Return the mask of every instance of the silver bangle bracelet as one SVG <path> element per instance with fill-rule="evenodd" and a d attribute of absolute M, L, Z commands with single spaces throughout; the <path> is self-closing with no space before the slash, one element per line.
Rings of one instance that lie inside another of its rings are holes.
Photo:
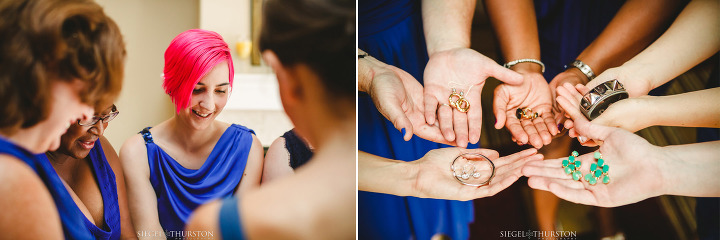
<path fill-rule="evenodd" d="M 580 60 L 576 60 L 574 61 L 568 65 L 565 66 L 566 70 L 567 69 L 571 67 L 574 67 L 580 70 L 589 80 L 593 80 L 596 77 L 590 66 L 586 64 Z"/>
<path fill-rule="evenodd" d="M 541 66 L 541 72 L 544 73 L 545 71 L 545 66 L 541 61 L 534 59 L 519 59 L 517 60 L 511 61 L 509 62 L 504 64 L 503 67 L 508 68 L 508 69 L 515 65 L 519 63 L 528 62 L 530 62 L 538 64 Z"/>

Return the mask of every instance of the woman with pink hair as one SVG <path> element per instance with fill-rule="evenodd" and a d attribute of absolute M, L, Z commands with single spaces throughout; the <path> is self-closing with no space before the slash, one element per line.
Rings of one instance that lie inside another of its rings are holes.
<path fill-rule="evenodd" d="M 176 106 L 176 114 L 171 118 L 153 127 L 146 128 L 125 142 L 120 150 L 120 158 L 126 172 L 127 190 L 131 215 L 139 236 L 177 238 L 187 237 L 183 230 L 190 213 L 198 206 L 210 200 L 242 193 L 259 186 L 262 171 L 263 149 L 253 131 L 243 126 L 214 120 L 226 105 L 233 81 L 234 71 L 230 51 L 220 35 L 212 31 L 193 29 L 182 33 L 173 39 L 165 53 L 164 81 L 163 88 Z"/>

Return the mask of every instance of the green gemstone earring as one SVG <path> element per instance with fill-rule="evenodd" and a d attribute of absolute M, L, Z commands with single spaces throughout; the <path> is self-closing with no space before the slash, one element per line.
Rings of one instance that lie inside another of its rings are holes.
<path fill-rule="evenodd" d="M 597 163 L 592 163 L 590 167 L 591 173 L 585 175 L 585 179 L 590 185 L 594 185 L 601 179 L 604 184 L 609 184 L 610 180 L 609 173 L 609 166 L 605 164 L 604 160 L 602 159 L 602 155 L 599 151 L 594 153 L 594 157 L 597 161 Z"/>
<path fill-rule="evenodd" d="M 564 169 L 565 173 L 569 175 L 572 174 L 572 176 L 573 180 L 577 181 L 581 179 L 582 175 L 580 172 L 581 161 L 575 159 L 579 156 L 579 155 L 577 151 L 573 151 L 569 157 L 568 158 L 568 159 L 562 161 L 562 166 Z"/>

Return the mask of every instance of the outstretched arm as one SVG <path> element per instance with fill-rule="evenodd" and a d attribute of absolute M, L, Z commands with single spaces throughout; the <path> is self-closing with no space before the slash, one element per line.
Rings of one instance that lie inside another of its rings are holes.
<path fill-rule="evenodd" d="M 444 139 L 440 131 L 438 126 L 427 124 L 424 117 L 423 94 L 423 87 L 413 76 L 399 68 L 384 63 L 371 56 L 367 56 L 358 60 L 358 90 L 369 94 L 373 101 L 379 112 L 395 126 L 398 131 L 404 131 L 404 140 L 409 141 L 414 134 L 424 139 L 440 143 L 449 144 L 454 144 Z M 365 51 L 359 50 L 360 55 Z"/>
<path fill-rule="evenodd" d="M 596 76 L 609 68 L 618 67 L 639 53 L 655 40 L 681 9 L 686 1 L 672 0 L 651 1 L 631 0 L 624 3 L 615 16 L 595 40 L 580 53 L 576 58 L 589 66 Z M 549 85 L 552 92 L 553 100 L 557 97 L 556 88 L 566 83 L 573 85 L 580 84 L 586 84 L 591 80 L 577 68 L 571 67 L 552 79 Z M 563 123 L 565 119 L 561 110 L 555 101 L 554 109 L 556 113 L 555 117 L 557 123 Z M 631 81 L 635 79 L 627 79 Z"/>
<path fill-rule="evenodd" d="M 363 152 L 358 152 L 358 190 L 376 192 L 404 196 L 412 196 L 426 198 L 461 200 L 468 200 L 492 196 L 511 185 L 520 177 L 520 169 L 526 161 L 543 159 L 541 154 L 535 154 L 538 150 L 530 149 L 500 158 L 496 151 L 488 149 L 443 148 L 430 151 L 423 157 L 415 161 L 407 162 L 385 158 Z M 476 187 L 464 185 L 456 180 L 450 168 L 454 159 L 464 153 L 479 153 L 485 156 L 493 162 L 495 167 L 495 176 L 487 186 Z"/>
<path fill-rule="evenodd" d="M 456 142 L 458 147 L 466 147 L 468 143 L 477 143 L 480 138 L 482 123 L 481 92 L 486 79 L 491 76 L 511 84 L 518 84 L 522 83 L 522 77 L 518 74 L 502 67 L 489 58 L 469 48 L 470 44 L 470 31 L 475 4 L 473 0 L 451 1 L 423 0 L 422 5 L 423 23 L 429 56 L 429 60 L 424 73 L 424 91 L 425 119 L 429 125 L 433 125 L 437 122 L 446 141 Z M 448 98 L 453 94 L 453 89 L 467 101 L 468 109 L 454 108 Z"/>
<path fill-rule="evenodd" d="M 666 32 L 650 46 L 639 54 L 619 67 L 608 70 L 586 85 L 591 88 L 611 79 L 617 79 L 623 83 L 631 97 L 646 95 L 651 90 L 667 82 L 688 70 L 714 54 L 720 50 L 720 40 L 717 31 L 720 27 L 720 2 L 712 0 L 693 0 L 686 6 Z"/>
<path fill-rule="evenodd" d="M 593 123 L 612 127 L 618 127 L 633 132 L 652 126 L 708 127 L 716 128 L 720 127 L 720 108 L 716 107 L 720 99 L 720 88 L 713 88 L 698 91 L 666 96 L 646 96 L 625 99 L 612 104 L 598 117 L 592 121 Z M 558 101 L 564 109 L 578 110 L 582 90 L 586 90 L 584 86 L 578 85 L 574 87 L 567 84 L 558 88 Z M 573 123 L 568 121 L 568 128 L 573 128 Z M 571 137 L 576 137 L 578 133 L 571 133 Z"/>
<path fill-rule="evenodd" d="M 532 62 L 521 62 L 510 67 L 524 77 L 521 85 L 515 85 L 501 84 L 495 91 L 493 109 L 497 120 L 494 128 L 499 129 L 505 126 L 518 144 L 531 144 L 534 148 L 539 148 L 550 143 L 553 136 L 557 134 L 558 130 L 552 109 L 553 100 L 549 86 L 542 74 L 543 69 L 540 64 Z M 536 17 L 533 2 L 529 0 L 513 1 L 504 1 L 492 0 L 486 2 L 487 10 L 495 31 L 504 57 L 507 62 L 523 59 L 541 60 L 541 56 Z M 518 118 L 515 111 L 523 108 L 531 108 L 533 112 L 538 113 L 539 117 L 535 119 Z"/>
<path fill-rule="evenodd" d="M 575 121 L 575 128 L 578 133 L 600 143 L 599 153 L 608 167 L 609 184 L 598 183 L 591 186 L 587 180 L 575 181 L 563 171 L 562 163 L 563 159 L 529 162 L 522 170 L 524 175 L 529 177 L 528 184 L 533 188 L 552 192 L 559 197 L 577 203 L 607 207 L 619 206 L 634 203 L 655 196 L 667 194 L 702 197 L 720 196 L 720 181 L 708 181 L 720 173 L 720 167 L 717 163 L 720 159 L 720 141 L 675 146 L 661 147 L 653 146 L 644 139 L 630 132 L 620 129 L 591 123 L 577 110 L 568 109 L 568 113 Z M 589 174 L 593 163 L 593 154 L 587 154 L 576 158 L 582 162 L 580 172 L 584 175 Z"/>

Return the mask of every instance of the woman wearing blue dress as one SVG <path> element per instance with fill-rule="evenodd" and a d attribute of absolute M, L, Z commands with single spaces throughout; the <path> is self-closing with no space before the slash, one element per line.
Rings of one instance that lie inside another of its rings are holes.
<path fill-rule="evenodd" d="M 3 1 L 0 5 L 0 37 L 0 98 L 0 195 L 0 231 L 4 239 L 92 239 L 93 235 L 85 226 L 83 213 L 79 210 L 71 195 L 49 161 L 35 156 L 44 152 L 55 150 L 61 145 L 61 137 L 72 124 L 92 118 L 93 107 L 111 103 L 118 95 L 121 88 L 125 54 L 124 44 L 117 25 L 104 14 L 102 8 L 93 1 L 73 0 L 26 0 L 22 1 Z"/>
<path fill-rule="evenodd" d="M 84 215 L 83 220 L 84 225 L 90 232 L 94 239 L 133 239 L 137 237 L 130 220 L 128 208 L 123 174 L 117 154 L 103 134 L 108 125 L 119 113 L 116 106 L 112 104 L 91 118 L 74 123 L 62 137 L 59 149 L 38 155 L 39 159 L 50 162 L 57 173 L 66 185 L 67 190 L 71 195 L 79 211 Z"/>
<path fill-rule="evenodd" d="M 183 230 L 190 214 L 197 206 L 216 198 L 221 198 L 243 193 L 259 186 L 262 168 L 263 149 L 253 131 L 243 126 L 221 122 L 214 119 L 225 107 L 231 89 L 234 73 L 231 56 L 228 47 L 219 34 L 206 30 L 194 29 L 183 32 L 172 41 L 165 54 L 164 89 L 176 105 L 176 115 L 153 127 L 146 128 L 125 142 L 120 152 L 120 158 L 126 173 L 130 212 L 138 236 L 180 238 L 188 236 Z"/>
<path fill-rule="evenodd" d="M 481 113 L 480 108 L 480 94 L 485 79 L 491 75 L 513 83 L 519 83 L 520 76 L 502 68 L 491 60 L 469 48 L 469 32 L 475 1 L 407 1 L 359 1 L 358 48 L 377 59 L 404 71 L 423 85 L 424 96 L 418 104 L 425 108 L 422 124 L 416 122 L 406 123 L 387 120 L 379 110 L 383 107 L 375 105 L 370 95 L 360 92 L 358 100 L 358 150 L 385 158 L 409 161 L 420 159 L 430 150 L 440 148 L 446 145 L 410 136 L 415 134 L 434 141 L 455 144 L 461 147 L 475 148 L 480 136 Z M 403 197 L 360 191 L 358 195 L 358 235 L 360 239 L 429 239 L 434 236 L 447 236 L 453 239 L 467 239 L 469 235 L 469 225 L 473 220 L 472 202 Z M 467 114 L 449 108 L 446 100 L 453 88 L 464 92 L 471 106 Z M 433 137 L 418 132 L 422 128 L 431 128 L 437 126 Z"/>

